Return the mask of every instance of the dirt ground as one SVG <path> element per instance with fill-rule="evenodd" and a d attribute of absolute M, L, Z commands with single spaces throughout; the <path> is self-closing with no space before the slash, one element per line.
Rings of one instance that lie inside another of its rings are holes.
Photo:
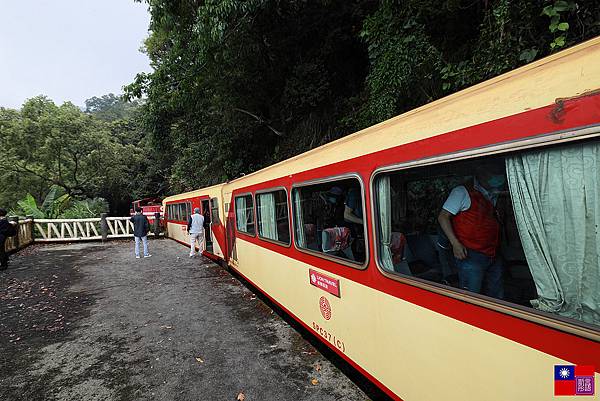
<path fill-rule="evenodd" d="M 203 258 L 188 259 L 185 247 L 168 240 L 150 241 L 152 257 L 147 259 L 133 259 L 132 242 L 91 243 L 29 247 L 13 257 L 8 271 L 0 274 L 0 400 L 238 400 L 362 400 L 382 398 L 381 394 L 342 361 L 317 343 L 312 336 L 293 327 L 229 272 Z"/>

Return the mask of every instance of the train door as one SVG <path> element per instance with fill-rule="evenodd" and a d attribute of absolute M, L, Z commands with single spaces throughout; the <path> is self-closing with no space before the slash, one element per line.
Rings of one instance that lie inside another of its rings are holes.
<path fill-rule="evenodd" d="M 226 252 L 224 252 L 224 257 L 227 263 L 237 264 L 236 235 L 235 230 L 234 209 L 232 204 L 231 206 L 232 192 L 223 192 L 222 199 L 223 199 L 224 215 L 223 219 L 225 228 Z"/>
<path fill-rule="evenodd" d="M 202 207 L 202 213 L 204 217 L 205 242 L 206 246 L 206 251 L 213 253 L 213 247 L 211 227 L 211 217 L 209 199 L 205 199 L 201 201 Z"/>

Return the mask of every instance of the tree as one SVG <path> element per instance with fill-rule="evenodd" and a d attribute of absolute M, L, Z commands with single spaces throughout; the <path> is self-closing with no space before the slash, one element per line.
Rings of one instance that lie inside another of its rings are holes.
<path fill-rule="evenodd" d="M 31 199 L 42 200 L 49 189 L 55 185 L 76 200 L 91 199 L 101 197 L 109 200 L 112 213 L 120 214 L 128 213 L 132 197 L 158 196 L 162 186 L 156 184 L 163 181 L 159 176 L 144 132 L 140 127 L 136 104 L 126 103 L 111 95 L 96 98 L 107 102 L 88 102 L 90 111 L 86 114 L 69 102 L 58 106 L 46 97 L 40 96 L 26 101 L 20 111 L 5 109 L 0 109 L 0 151 L 5 156 L 0 161 L 0 174 L 5 184 L 0 190 L 0 201 L 9 208 L 29 193 Z M 107 112 L 107 108 L 126 118 L 109 120 L 106 113 L 101 120 L 95 114 Z"/>
<path fill-rule="evenodd" d="M 112 93 L 107 94 L 99 97 L 95 96 L 85 101 L 86 108 L 85 112 L 105 121 L 126 120 L 131 118 L 136 109 L 139 105 L 139 102 L 128 102 L 120 96 L 115 95 Z"/>
<path fill-rule="evenodd" d="M 529 2 L 456 0 L 443 2 L 432 0 L 383 1 L 365 0 L 278 1 L 270 0 L 199 0 L 179 1 L 153 0 L 148 2 L 151 17 L 150 34 L 144 45 L 155 71 L 141 74 L 124 90 L 128 99 L 146 97 L 140 110 L 144 128 L 151 136 L 149 143 L 156 151 L 161 173 L 167 176 L 171 193 L 231 179 L 302 152 L 512 69 L 557 50 L 600 34 L 600 10 L 595 1 L 534 0 Z"/>
<path fill-rule="evenodd" d="M 77 107 L 70 103 L 57 106 L 46 97 L 37 97 L 27 101 L 21 110 L 19 124 L 13 124 L 10 128 L 10 132 L 2 127 L 0 141 L 5 156 L 0 161 L 0 167 L 15 174 L 33 176 L 52 185 L 56 185 L 62 188 L 71 196 L 78 196 L 90 194 L 102 179 L 105 167 L 114 162 L 112 143 L 105 128 L 94 119 L 81 112 Z"/>
<path fill-rule="evenodd" d="M 145 45 L 155 71 L 149 74 L 141 74 L 125 90 L 129 97 L 148 96 L 143 108 L 146 128 L 152 135 L 152 143 L 164 158 L 163 164 L 171 167 L 169 180 L 172 191 L 184 190 L 233 178 L 341 136 L 337 121 L 352 113 L 355 105 L 351 97 L 361 90 L 367 71 L 368 61 L 366 49 L 357 36 L 362 20 L 377 5 L 376 1 L 293 1 L 289 2 L 228 0 L 188 2 L 153 1 L 149 3 L 152 17 L 151 34 Z"/>

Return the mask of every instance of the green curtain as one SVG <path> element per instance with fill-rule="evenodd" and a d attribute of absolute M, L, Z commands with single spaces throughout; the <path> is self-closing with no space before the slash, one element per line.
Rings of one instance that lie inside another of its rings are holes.
<path fill-rule="evenodd" d="M 394 266 L 392 258 L 391 246 L 392 226 L 392 216 L 390 182 L 390 176 L 380 176 L 376 182 L 376 191 L 378 204 L 380 236 L 379 238 L 380 250 L 380 259 L 383 268 L 390 271 L 394 271 Z"/>
<path fill-rule="evenodd" d="M 236 214 L 237 227 L 239 231 L 247 232 L 247 222 L 248 218 L 247 213 L 246 198 L 242 196 L 242 197 L 235 198 Z"/>
<path fill-rule="evenodd" d="M 276 217 L 276 209 L 274 193 L 258 194 L 258 198 L 260 225 L 260 233 L 263 237 L 275 240 L 278 240 Z"/>
<path fill-rule="evenodd" d="M 295 218 L 295 226 L 296 242 L 299 247 L 306 248 L 306 239 L 304 229 L 304 225 L 302 212 L 302 208 L 301 193 L 300 189 L 295 189 L 293 193 L 294 208 Z"/>
<path fill-rule="evenodd" d="M 538 298 L 530 302 L 539 310 L 555 313 L 600 326 L 600 144 L 588 142 L 523 153 L 506 158 L 506 169 L 518 228 L 525 254 L 537 288 Z"/>

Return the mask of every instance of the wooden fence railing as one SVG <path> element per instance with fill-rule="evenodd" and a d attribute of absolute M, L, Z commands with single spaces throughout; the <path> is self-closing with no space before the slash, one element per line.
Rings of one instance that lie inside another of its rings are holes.
<path fill-rule="evenodd" d="M 133 237 L 133 225 L 129 217 L 108 217 L 104 214 L 99 218 L 75 219 L 27 219 L 18 221 L 18 236 L 8 238 L 5 245 L 7 251 L 16 251 L 34 242 L 69 242 L 102 240 Z M 154 223 L 150 226 L 150 231 L 156 238 L 162 234 L 160 216 L 155 216 Z"/>
<path fill-rule="evenodd" d="M 102 240 L 100 228 L 101 218 L 89 218 L 87 219 L 36 219 L 34 222 L 39 237 L 34 239 L 37 242 L 73 241 L 92 240 Z"/>
<path fill-rule="evenodd" d="M 33 219 L 26 219 L 24 220 L 18 220 L 17 236 L 7 238 L 5 245 L 5 250 L 8 252 L 12 252 L 23 248 L 34 242 L 33 231 Z"/>

